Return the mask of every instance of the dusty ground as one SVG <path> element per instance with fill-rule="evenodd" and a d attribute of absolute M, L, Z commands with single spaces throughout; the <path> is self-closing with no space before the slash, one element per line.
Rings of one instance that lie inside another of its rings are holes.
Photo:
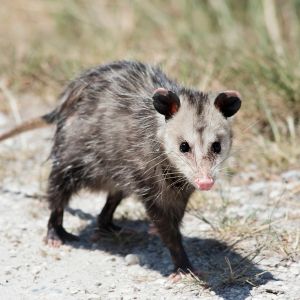
<path fill-rule="evenodd" d="M 83 192 L 72 201 L 65 218 L 65 225 L 68 230 L 81 236 L 80 242 L 54 249 L 42 244 L 49 212 L 44 197 L 49 163 L 47 159 L 51 143 L 51 129 L 43 129 L 0 144 L 0 240 L 0 294 L 2 299 L 264 299 L 300 299 L 299 227 L 300 223 L 300 170 L 290 170 L 267 181 L 255 177 L 258 166 L 253 166 L 253 172 L 239 174 L 228 180 L 221 181 L 213 192 L 195 195 L 191 200 L 191 204 L 184 220 L 183 229 L 185 247 L 194 265 L 206 274 L 202 282 L 188 278 L 177 284 L 168 283 L 167 275 L 173 270 L 169 255 L 158 238 L 147 234 L 148 223 L 142 205 L 133 199 L 126 199 L 119 207 L 116 214 L 117 222 L 125 227 L 133 228 L 138 232 L 134 236 L 107 236 L 97 243 L 93 243 L 88 239 L 92 232 L 96 216 L 103 204 L 105 195 L 93 195 Z M 127 254 L 133 254 L 140 262 L 136 264 L 128 258 Z M 2 128 L 7 127 L 6 120 L 2 115 Z"/>

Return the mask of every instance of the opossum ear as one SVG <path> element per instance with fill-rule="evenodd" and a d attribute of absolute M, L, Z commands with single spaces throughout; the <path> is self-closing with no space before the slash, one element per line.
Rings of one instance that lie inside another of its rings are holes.
<path fill-rule="evenodd" d="M 240 109 L 241 105 L 241 98 L 240 94 L 236 91 L 224 91 L 217 96 L 214 102 L 215 107 L 223 114 L 225 118 L 231 117 L 232 116 Z"/>
<path fill-rule="evenodd" d="M 152 99 L 153 97 L 153 104 L 155 108 L 159 113 L 164 115 L 166 119 L 166 120 L 171 118 L 179 109 L 180 105 L 180 100 L 178 96 L 173 92 L 163 88 L 159 88 L 155 90 Z"/>

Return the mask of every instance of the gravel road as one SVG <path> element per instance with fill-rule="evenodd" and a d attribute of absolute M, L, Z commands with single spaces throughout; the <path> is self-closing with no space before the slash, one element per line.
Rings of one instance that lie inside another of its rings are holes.
<path fill-rule="evenodd" d="M 229 180 L 220 181 L 214 191 L 204 194 L 196 194 L 191 201 L 191 205 L 184 219 L 182 230 L 186 249 L 194 265 L 203 271 L 206 276 L 200 281 L 187 277 L 175 284 L 170 283 L 167 276 L 172 271 L 172 264 L 168 252 L 162 245 L 158 237 L 147 234 L 149 224 L 142 205 L 134 198 L 124 199 L 116 213 L 117 223 L 126 228 L 134 229 L 137 233 L 117 236 L 104 236 L 95 244 L 89 239 L 93 230 L 96 216 L 104 202 L 105 194 L 96 195 L 83 192 L 74 198 L 65 216 L 65 225 L 68 230 L 81 236 L 81 241 L 58 248 L 50 248 L 43 244 L 49 212 L 44 197 L 49 163 L 47 159 L 50 147 L 51 130 L 43 129 L 0 144 L 0 215 L 0 259 L 1 263 L 0 280 L 0 299 L 217 299 L 300 299 L 299 225 L 300 221 L 300 170 L 289 170 L 271 180 L 258 179 L 254 173 L 240 174 Z"/>

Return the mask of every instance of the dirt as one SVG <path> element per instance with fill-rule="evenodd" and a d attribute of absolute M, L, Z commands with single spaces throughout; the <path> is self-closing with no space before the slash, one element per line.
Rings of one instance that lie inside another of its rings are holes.
<path fill-rule="evenodd" d="M 194 265 L 203 271 L 204 276 L 200 281 L 186 277 L 175 285 L 168 280 L 168 276 L 172 270 L 172 264 L 168 252 L 157 237 L 147 234 L 149 224 L 142 205 L 134 198 L 124 199 L 116 213 L 116 223 L 126 228 L 134 229 L 137 233 L 104 236 L 96 244 L 90 240 L 95 224 L 95 218 L 104 204 L 105 194 L 90 194 L 84 191 L 74 198 L 67 210 L 64 222 L 67 230 L 80 236 L 80 241 L 57 248 L 51 248 L 43 244 L 49 212 L 45 198 L 46 180 L 50 164 L 47 160 L 51 143 L 52 129 L 38 130 L 0 144 L 0 236 L 1 240 L 0 249 L 1 270 L 0 275 L 0 294 L 2 299 L 266 299 L 300 299 L 299 227 L 300 223 L 300 170 L 290 170 L 276 176 L 270 182 L 256 177 L 255 168 L 251 174 L 240 173 L 229 179 L 220 181 L 216 188 L 211 192 L 194 195 L 188 211 L 185 216 L 182 229 L 185 247 Z"/>

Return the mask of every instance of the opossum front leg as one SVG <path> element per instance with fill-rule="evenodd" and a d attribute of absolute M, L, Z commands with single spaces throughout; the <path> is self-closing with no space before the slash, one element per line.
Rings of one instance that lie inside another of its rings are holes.
<path fill-rule="evenodd" d="M 167 212 L 168 210 L 165 211 L 158 207 L 154 205 L 150 205 L 147 207 L 147 211 L 162 240 L 169 250 L 173 261 L 174 267 L 174 272 L 176 273 L 179 271 L 187 272 L 190 270 L 192 271 L 193 269 L 189 260 L 182 244 L 182 239 L 179 227 L 180 222 L 181 218 L 175 215 L 170 214 L 170 210 L 168 214 Z"/>

